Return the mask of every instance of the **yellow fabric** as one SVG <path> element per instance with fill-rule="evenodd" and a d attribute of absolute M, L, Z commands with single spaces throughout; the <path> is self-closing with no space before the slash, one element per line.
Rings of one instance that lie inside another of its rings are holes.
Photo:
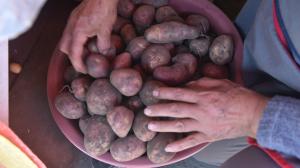
<path fill-rule="evenodd" d="M 0 168 L 2 167 L 7 168 L 37 168 L 37 167 L 32 160 L 17 147 L 6 138 L 1 135 L 0 136 Z"/>

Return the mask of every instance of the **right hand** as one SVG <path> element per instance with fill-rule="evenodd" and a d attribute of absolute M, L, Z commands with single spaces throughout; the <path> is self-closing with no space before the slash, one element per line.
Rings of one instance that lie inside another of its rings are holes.
<path fill-rule="evenodd" d="M 117 8 L 118 0 L 84 0 L 80 5 L 73 10 L 67 24 L 62 37 L 60 44 L 60 50 L 67 54 L 72 64 L 76 71 L 83 73 L 87 73 L 86 67 L 83 61 L 83 56 L 84 46 L 89 37 L 97 36 L 97 45 L 99 52 L 105 55 L 110 47 L 110 39 L 112 28 L 117 16 Z"/>

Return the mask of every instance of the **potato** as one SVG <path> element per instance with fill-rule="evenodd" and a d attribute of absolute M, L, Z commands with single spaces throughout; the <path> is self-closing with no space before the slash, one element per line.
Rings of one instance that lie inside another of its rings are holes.
<path fill-rule="evenodd" d="M 208 53 L 211 41 L 210 37 L 208 36 L 200 36 L 200 38 L 191 40 L 189 44 L 189 47 L 192 53 L 200 57 L 201 58 L 203 57 Z"/>
<path fill-rule="evenodd" d="M 172 56 L 175 52 L 175 45 L 172 43 L 165 43 L 167 44 L 163 44 L 163 45 L 170 53 Z"/>
<path fill-rule="evenodd" d="M 115 106 L 121 103 L 122 97 L 122 95 L 111 85 L 107 79 L 96 79 L 91 85 L 88 91 L 86 96 L 86 100 L 89 112 L 93 114 L 104 115 L 109 111 Z"/>
<path fill-rule="evenodd" d="M 159 23 L 166 21 L 166 19 L 172 17 L 176 16 L 177 17 L 178 15 L 176 11 L 170 6 L 163 6 L 159 8 L 158 8 L 155 15 L 156 22 Z"/>
<path fill-rule="evenodd" d="M 155 45 L 150 45 L 143 53 L 141 57 L 141 63 L 143 68 L 148 72 L 152 72 L 155 68 L 160 66 L 167 65 L 170 61 L 171 57 L 169 51 L 163 46 L 153 44 Z"/>
<path fill-rule="evenodd" d="M 113 27 L 113 32 L 116 33 L 120 33 L 121 28 L 125 25 L 130 23 L 130 21 L 122 17 L 117 17 L 117 19 L 114 24 Z"/>
<path fill-rule="evenodd" d="M 151 5 L 157 7 L 163 6 L 168 4 L 169 3 L 168 0 L 131 0 L 134 2 L 132 3 L 139 4 L 146 4 Z"/>
<path fill-rule="evenodd" d="M 127 46 L 126 51 L 127 51 L 131 54 L 133 59 L 135 60 L 139 60 L 141 56 L 141 55 L 143 52 L 150 44 L 143 36 L 138 36 L 140 37 L 137 37 L 130 41 L 130 42 Z"/>
<path fill-rule="evenodd" d="M 133 66 L 133 70 L 134 69 L 140 73 L 142 78 L 142 79 L 146 79 L 147 76 L 142 67 L 140 64 L 137 64 Z"/>
<path fill-rule="evenodd" d="M 141 100 L 139 96 L 135 95 L 137 96 L 130 97 L 126 100 L 125 104 L 127 107 L 135 112 L 136 111 L 143 109 L 144 105 Z"/>
<path fill-rule="evenodd" d="M 97 39 L 98 38 L 94 37 L 90 39 L 89 39 L 87 43 L 87 48 L 90 53 L 99 54 L 99 51 L 97 45 Z"/>
<path fill-rule="evenodd" d="M 158 80 L 170 85 L 176 86 L 184 83 L 192 77 L 195 73 L 197 69 L 197 59 L 191 54 L 187 53 L 183 53 L 177 55 L 172 59 L 174 63 L 172 66 L 162 66 L 155 69 L 153 73 L 153 77 Z"/>
<path fill-rule="evenodd" d="M 89 77 L 85 76 L 86 77 L 82 77 L 76 78 L 76 79 L 72 81 L 71 85 L 72 91 L 75 97 L 76 98 L 81 101 L 85 101 L 86 99 L 86 94 L 88 89 L 92 82 L 92 81 Z"/>
<path fill-rule="evenodd" d="M 128 18 L 129 19 L 132 15 L 135 9 L 135 4 L 130 0 L 120 0 L 118 3 L 117 9 L 117 13 L 121 16 L 125 18 Z"/>
<path fill-rule="evenodd" d="M 152 26 L 146 30 L 144 35 L 145 35 L 146 40 L 152 43 L 169 43 L 183 40 L 188 39 L 193 39 L 198 38 L 200 34 L 199 30 L 195 27 L 184 24 L 179 22 L 173 21 L 168 21 L 170 22 L 165 22 L 155 25 Z"/>
<path fill-rule="evenodd" d="M 134 122 L 132 128 L 136 137 L 145 142 L 148 141 L 149 141 L 155 137 L 156 133 L 148 129 L 148 123 L 152 121 L 154 121 L 157 119 L 148 117 L 142 112 L 144 111 L 139 111 L 136 116 L 134 120 Z"/>
<path fill-rule="evenodd" d="M 56 96 L 54 102 L 55 108 L 56 106 L 57 111 L 65 117 L 69 119 L 78 119 L 84 115 L 86 114 L 86 107 L 84 103 L 78 100 L 68 91 L 63 91 L 63 92 Z"/>
<path fill-rule="evenodd" d="M 117 54 L 121 53 L 124 49 L 124 44 L 120 36 L 115 34 L 114 34 L 112 35 L 111 36 L 111 42 L 116 50 L 116 54 Z"/>
<path fill-rule="evenodd" d="M 136 37 L 136 33 L 134 28 L 132 24 L 127 24 L 123 26 L 120 32 L 121 37 L 122 37 L 124 42 L 127 44 L 133 39 Z"/>
<path fill-rule="evenodd" d="M 138 93 L 142 87 L 143 81 L 142 83 L 142 78 L 139 72 L 133 69 L 126 68 L 124 69 L 117 69 L 112 71 L 110 75 L 110 81 L 113 86 L 120 92 L 124 95 L 127 96 L 132 96 Z"/>
<path fill-rule="evenodd" d="M 174 157 L 176 153 L 168 152 L 165 151 L 165 147 L 170 143 L 176 140 L 176 138 L 175 134 L 171 133 L 159 133 L 159 134 L 155 136 L 152 140 L 147 143 L 147 155 L 149 159 L 151 162 L 159 164 L 160 163 L 164 163 L 170 160 Z"/>
<path fill-rule="evenodd" d="M 132 160 L 137 158 L 143 155 L 146 151 L 146 144 L 133 135 L 131 135 L 124 138 L 120 138 L 113 142 L 110 148 L 110 152 L 112 156 L 116 161 L 123 162 Z"/>
<path fill-rule="evenodd" d="M 214 39 L 209 49 L 209 56 L 212 61 L 216 64 L 220 65 L 224 65 L 228 63 L 232 60 L 234 49 L 233 43 L 233 39 L 228 35 L 221 35 Z"/>
<path fill-rule="evenodd" d="M 186 23 L 189 25 L 197 27 L 199 31 L 201 34 L 206 33 L 207 33 L 210 27 L 210 26 L 209 22 L 207 18 L 201 15 L 197 14 L 191 14 L 193 15 L 189 15 L 186 19 Z"/>
<path fill-rule="evenodd" d="M 132 58 L 130 54 L 128 52 L 124 52 L 122 53 L 116 57 L 113 61 L 112 68 L 114 69 L 118 69 L 127 68 L 131 67 L 132 62 Z"/>
<path fill-rule="evenodd" d="M 218 65 L 211 63 L 207 63 L 203 65 L 201 69 L 201 72 L 203 76 L 217 79 L 225 79 L 229 77 L 229 75 L 228 68 L 226 66 L 222 65 Z"/>
<path fill-rule="evenodd" d="M 89 121 L 92 117 L 89 115 L 86 115 L 82 116 L 79 120 L 79 127 L 82 133 L 84 134 L 85 132 Z"/>
<path fill-rule="evenodd" d="M 134 13 L 133 16 L 133 22 L 139 31 L 141 32 L 150 26 L 154 19 L 155 13 L 155 8 L 153 6 L 149 5 L 143 5 L 139 7 L 138 7 Z"/>
<path fill-rule="evenodd" d="M 67 67 L 64 72 L 64 80 L 66 83 L 70 83 L 71 82 L 75 79 L 80 76 L 80 73 L 76 71 L 72 65 L 71 65 Z"/>
<path fill-rule="evenodd" d="M 185 53 L 189 53 L 190 52 L 188 47 L 187 47 L 184 45 L 178 45 L 180 46 L 176 47 L 175 52 L 177 54 Z"/>
<path fill-rule="evenodd" d="M 165 87 L 166 85 L 161 82 L 153 80 L 148 80 L 150 81 L 146 81 L 143 87 L 139 93 L 139 95 L 144 105 L 145 104 L 147 106 L 158 103 L 159 102 L 161 101 L 153 96 L 153 91 L 158 88 L 161 87 Z"/>
<path fill-rule="evenodd" d="M 91 76 L 95 78 L 107 77 L 109 73 L 110 69 L 110 65 L 108 60 L 103 56 L 98 54 L 92 54 L 88 56 L 86 60 L 87 70 L 88 74 Z"/>
<path fill-rule="evenodd" d="M 90 53 L 97 54 L 101 54 L 107 58 L 110 59 L 116 55 L 117 49 L 119 50 L 123 49 L 120 47 L 123 47 L 122 40 L 118 35 L 113 34 L 111 37 L 111 46 L 105 55 L 104 55 L 101 53 L 100 52 L 97 45 L 97 38 L 95 37 L 88 40 L 87 44 L 87 48 Z"/>
<path fill-rule="evenodd" d="M 127 136 L 127 135 L 131 128 L 133 121 L 134 117 L 134 113 L 130 110 L 124 106 L 118 106 L 116 107 L 115 107 L 107 113 L 106 118 L 107 116 L 107 120 L 112 129 L 117 136 L 122 138 Z"/>
<path fill-rule="evenodd" d="M 95 157 L 98 157 L 105 153 L 109 150 L 111 144 L 115 138 L 116 137 L 113 131 L 110 127 L 105 118 L 105 117 L 98 116 L 94 115 L 88 121 L 87 127 L 86 128 L 84 132 L 84 146 L 87 152 L 91 155 Z"/>

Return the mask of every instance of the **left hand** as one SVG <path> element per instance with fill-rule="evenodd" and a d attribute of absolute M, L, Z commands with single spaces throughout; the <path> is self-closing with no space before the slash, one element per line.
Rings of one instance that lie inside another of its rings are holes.
<path fill-rule="evenodd" d="M 148 128 L 153 131 L 160 132 L 193 132 L 185 138 L 176 141 L 168 145 L 165 150 L 169 152 L 178 152 L 205 142 L 211 142 L 219 140 L 247 136 L 256 137 L 256 133 L 262 113 L 268 101 L 268 98 L 245 88 L 228 80 L 219 80 L 207 78 L 202 78 L 202 79 L 188 83 L 186 88 L 179 88 L 163 87 L 153 91 L 153 95 L 160 99 L 172 100 L 176 102 L 161 104 L 157 104 L 147 107 L 144 112 L 147 115 L 151 117 L 170 117 L 175 118 L 174 120 L 160 121 L 153 121 L 148 124 Z"/>

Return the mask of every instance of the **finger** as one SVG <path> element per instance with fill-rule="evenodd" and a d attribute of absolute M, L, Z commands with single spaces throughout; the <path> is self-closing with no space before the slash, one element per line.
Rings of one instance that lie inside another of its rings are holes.
<path fill-rule="evenodd" d="M 169 121 L 151 121 L 148 125 L 148 129 L 149 129 L 156 132 L 180 132 L 178 133 L 184 132 L 188 132 L 197 131 L 197 127 L 198 123 L 196 120 L 192 119 L 175 119 L 177 120 Z"/>
<path fill-rule="evenodd" d="M 165 99 L 169 100 L 180 101 L 192 103 L 196 103 L 197 101 L 197 96 L 198 98 L 197 92 L 194 91 L 190 89 L 182 88 L 163 87 L 162 87 L 161 88 L 155 89 L 153 92 L 153 96 L 160 99 Z"/>
<path fill-rule="evenodd" d="M 186 86 L 191 89 L 196 90 L 199 92 L 215 90 L 216 91 L 226 91 L 229 87 L 230 86 L 236 86 L 238 85 L 234 83 L 229 81 L 230 80 L 222 79 L 214 79 L 205 77 L 201 79 L 196 81 L 189 82 Z"/>
<path fill-rule="evenodd" d="M 203 143 L 208 142 L 208 138 L 203 134 L 199 132 L 186 136 L 188 137 L 186 137 L 184 138 L 171 143 L 166 146 L 165 151 L 168 152 L 177 152 L 182 151 L 189 148 L 196 146 Z"/>
<path fill-rule="evenodd" d="M 87 37 L 82 35 L 75 35 L 73 39 L 72 40 L 71 48 L 70 59 L 73 66 L 76 70 L 77 71 L 86 74 L 87 72 L 85 64 L 83 62 L 83 55 L 84 45 L 87 40 Z"/>
<path fill-rule="evenodd" d="M 145 115 L 153 117 L 166 117 L 183 118 L 189 118 L 193 117 L 193 114 L 196 107 L 197 106 L 193 104 L 181 103 L 168 103 L 166 104 L 158 104 L 147 107 L 144 111 Z"/>
<path fill-rule="evenodd" d="M 107 31 L 109 30 L 105 31 L 102 31 L 97 34 L 97 47 L 100 53 L 104 54 L 105 55 L 107 54 L 111 46 L 111 31 Z"/>

